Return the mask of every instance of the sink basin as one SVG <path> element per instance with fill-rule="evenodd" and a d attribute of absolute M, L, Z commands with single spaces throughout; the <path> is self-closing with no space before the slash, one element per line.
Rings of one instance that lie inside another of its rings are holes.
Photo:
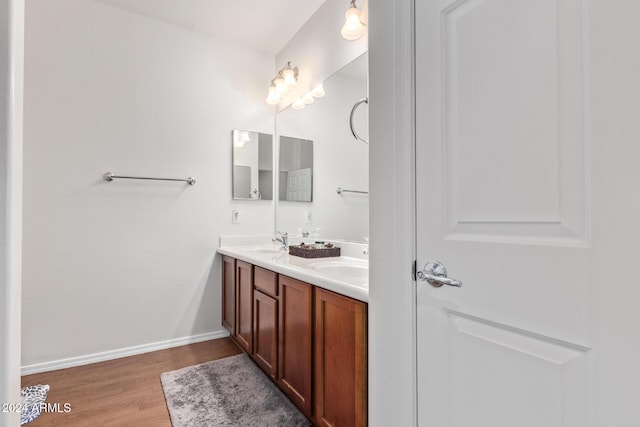
<path fill-rule="evenodd" d="M 318 264 L 311 266 L 312 269 L 335 279 L 352 280 L 356 279 L 360 282 L 360 279 L 368 279 L 368 267 L 363 265 L 330 263 Z"/>
<path fill-rule="evenodd" d="M 272 254 L 283 253 L 286 251 L 282 251 L 278 248 L 262 248 L 258 247 L 260 248 L 255 248 L 247 249 L 248 252 L 259 253 Z"/>

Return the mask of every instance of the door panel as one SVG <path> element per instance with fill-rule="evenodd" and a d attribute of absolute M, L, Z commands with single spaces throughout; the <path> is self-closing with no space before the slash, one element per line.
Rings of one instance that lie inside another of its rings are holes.
<path fill-rule="evenodd" d="M 277 362 L 278 340 L 277 330 L 278 328 L 278 301 L 274 298 L 267 295 L 256 289 L 254 292 L 254 311 L 253 315 L 254 327 L 253 331 L 254 335 L 254 352 L 253 357 L 257 364 L 270 376 L 276 381 L 277 375 Z M 256 273 L 259 267 L 256 267 Z"/>
<path fill-rule="evenodd" d="M 450 401 L 448 411 L 450 418 L 446 425 L 457 426 L 477 426 L 479 420 L 500 420 L 499 425 L 525 427 L 586 426 L 585 409 L 587 382 L 587 348 L 537 335 L 482 319 L 447 310 L 447 342 L 449 346 L 449 370 L 446 381 L 455 394 L 455 398 Z"/>
<path fill-rule="evenodd" d="M 287 172 L 287 193 L 286 200 L 293 201 L 312 201 L 312 173 L 310 168 L 304 168 L 306 169 L 292 170 Z"/>
<path fill-rule="evenodd" d="M 226 256 L 222 256 L 222 300 L 223 304 L 222 313 L 222 324 L 229 332 L 232 337 L 236 335 L 235 325 L 236 309 L 236 300 L 235 265 L 236 259 Z"/>
<path fill-rule="evenodd" d="M 589 250 L 591 246 L 590 173 L 587 115 L 585 14 L 583 1 L 471 0 L 447 1 L 424 0 L 416 2 L 416 212 L 418 270 L 429 260 L 440 260 L 447 266 L 449 277 L 464 282 L 461 289 L 444 286 L 439 289 L 419 280 L 417 293 L 418 363 L 418 417 L 421 425 L 454 427 L 537 426 L 585 427 L 591 399 L 586 390 L 591 382 L 589 334 Z"/>
<path fill-rule="evenodd" d="M 253 265 L 236 259 L 236 341 L 248 354 L 252 354 L 253 350 Z"/>
<path fill-rule="evenodd" d="M 439 55 L 429 61 L 440 62 L 442 91 L 440 100 L 443 176 L 446 236 L 450 239 L 493 241 L 535 242 L 584 246 L 586 242 L 586 201 L 584 113 L 584 51 L 581 1 L 470 0 L 444 3 L 440 6 L 431 2 L 419 2 L 419 7 L 437 7 L 440 36 L 434 47 Z"/>
<path fill-rule="evenodd" d="M 366 304 L 319 288 L 315 288 L 314 363 L 314 399 L 315 403 L 314 412 L 316 423 L 321 426 L 351 426 L 355 427 L 367 425 L 367 350 Z"/>
<path fill-rule="evenodd" d="M 278 325 L 279 346 L 278 357 L 278 382 L 284 392 L 307 417 L 311 417 L 312 377 L 312 343 L 313 323 L 312 312 L 313 297 L 311 285 L 282 275 L 278 275 L 280 299 Z"/>

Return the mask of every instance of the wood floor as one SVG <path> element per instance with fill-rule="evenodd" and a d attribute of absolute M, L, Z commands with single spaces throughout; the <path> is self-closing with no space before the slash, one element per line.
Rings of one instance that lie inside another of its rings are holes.
<path fill-rule="evenodd" d="M 22 377 L 22 386 L 41 384 L 50 384 L 50 389 L 46 403 L 53 404 L 58 403 L 62 412 L 66 403 L 71 404 L 69 413 L 59 412 L 42 413 L 39 418 L 28 425 L 33 427 L 44 426 L 135 426 L 172 427 L 159 378 L 161 373 L 242 353 L 231 339 L 225 338 L 160 351 L 77 367 L 31 375 Z"/>

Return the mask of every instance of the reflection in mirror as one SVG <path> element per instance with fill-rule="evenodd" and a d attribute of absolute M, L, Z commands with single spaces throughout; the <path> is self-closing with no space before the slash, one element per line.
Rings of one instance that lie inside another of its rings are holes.
<path fill-rule="evenodd" d="M 312 201 L 313 152 L 313 141 L 285 136 L 279 136 L 279 200 L 306 202 Z"/>
<path fill-rule="evenodd" d="M 325 96 L 297 111 L 290 108 L 278 113 L 276 117 L 277 135 L 298 135 L 313 141 L 313 201 L 305 203 L 291 203 L 276 199 L 276 229 L 289 232 L 291 236 L 308 234 L 308 237 L 330 240 L 346 240 L 363 242 L 369 234 L 369 215 L 368 182 L 369 178 L 368 145 L 358 141 L 353 137 L 349 125 L 351 109 L 357 101 L 367 96 L 367 55 L 366 53 L 331 76 L 324 82 Z M 362 104 L 354 116 L 354 125 L 361 137 L 368 140 L 368 104 Z M 365 193 L 337 192 L 338 187 Z M 282 182 L 280 175 L 276 178 Z"/>
<path fill-rule="evenodd" d="M 233 166 L 232 189 L 233 199 L 240 200 L 273 200 L 273 148 L 272 135 L 268 134 L 234 129 L 232 133 L 233 149 Z"/>

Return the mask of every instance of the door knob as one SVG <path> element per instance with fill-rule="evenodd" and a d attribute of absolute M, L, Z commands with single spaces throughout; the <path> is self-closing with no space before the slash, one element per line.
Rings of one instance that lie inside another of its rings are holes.
<path fill-rule="evenodd" d="M 441 287 L 442 285 L 446 285 L 456 287 L 461 287 L 463 282 L 453 279 L 447 278 L 447 271 L 444 265 L 438 261 L 430 261 L 424 265 L 423 270 L 416 272 L 416 278 L 422 281 L 426 281 L 434 287 Z"/>

